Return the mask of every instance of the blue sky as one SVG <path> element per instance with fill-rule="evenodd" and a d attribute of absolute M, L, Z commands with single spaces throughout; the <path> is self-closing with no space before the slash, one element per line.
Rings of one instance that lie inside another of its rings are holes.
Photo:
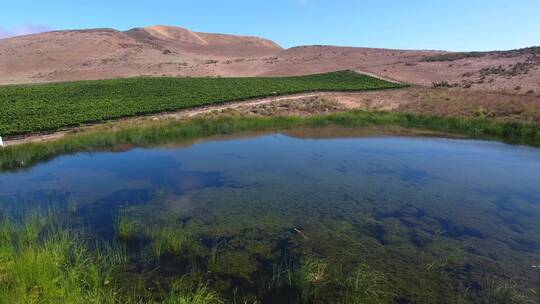
<path fill-rule="evenodd" d="M 51 0 L 47 1 L 25 0 L 4 0 L 0 12 L 0 36 L 10 36 L 42 31 L 48 29 L 65 29 L 107 27 L 125 30 L 135 27 L 158 24 L 182 26 L 196 31 L 229 33 L 260 36 L 274 40 L 284 47 L 311 44 L 326 44 L 407 49 L 440 49 L 461 51 L 474 50 L 509 49 L 540 44 L 540 0 L 363 0 L 276 0 L 266 1 L 244 0 L 175 0 L 168 1 L 112 0 Z"/>

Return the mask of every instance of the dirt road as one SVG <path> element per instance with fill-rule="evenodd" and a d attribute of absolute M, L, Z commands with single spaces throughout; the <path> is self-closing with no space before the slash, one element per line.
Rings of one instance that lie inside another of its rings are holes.
<path fill-rule="evenodd" d="M 86 130 L 97 129 L 104 126 L 126 123 L 132 123 L 143 120 L 152 120 L 156 121 L 170 119 L 178 120 L 195 117 L 216 111 L 221 111 L 227 109 L 231 109 L 248 108 L 286 101 L 292 103 L 317 98 L 328 98 L 340 104 L 343 109 L 351 109 L 361 107 L 361 105 L 357 102 L 369 96 L 374 96 L 384 94 L 390 96 L 395 95 L 398 90 L 387 90 L 385 91 L 347 92 L 321 92 L 305 93 L 255 99 L 251 100 L 226 103 L 222 104 L 205 106 L 170 112 L 151 114 L 143 116 L 131 117 L 72 128 L 68 128 L 54 132 L 34 134 L 4 140 L 4 146 L 17 145 L 27 143 L 48 141 L 58 139 L 63 137 L 67 134 Z M 387 103 L 392 108 L 391 103 Z"/>

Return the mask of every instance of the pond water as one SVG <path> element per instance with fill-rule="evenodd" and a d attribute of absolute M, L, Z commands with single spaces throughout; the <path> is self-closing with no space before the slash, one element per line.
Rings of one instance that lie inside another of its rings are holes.
<path fill-rule="evenodd" d="M 288 133 L 253 134 L 231 138 L 211 139 L 182 146 L 127 149 L 123 151 L 84 153 L 62 156 L 22 171 L 0 173 L 0 201 L 3 209 L 27 209 L 35 205 L 53 204 L 75 209 L 81 227 L 95 238 L 114 242 L 119 215 L 126 217 L 138 227 L 172 225 L 188 232 L 194 244 L 180 254 L 167 256 L 158 261 L 159 269 L 132 258 L 140 266 L 127 270 L 135 275 L 161 277 L 168 280 L 200 269 L 205 283 L 231 299 L 239 295 L 247 299 L 258 299 L 263 303 L 291 303 L 298 301 L 299 287 L 291 284 L 286 288 L 274 282 L 283 269 L 291 269 L 307 260 L 325 261 L 317 270 L 329 283 L 320 286 L 321 292 L 309 301 L 325 303 L 343 293 L 338 282 L 344 282 L 348 274 L 362 265 L 382 275 L 393 300 L 398 303 L 451 302 L 462 297 L 480 298 L 504 282 L 521 290 L 540 289 L 540 233 L 540 149 L 476 140 L 400 136 L 354 135 L 321 136 L 317 129 Z M 134 236 L 129 247 L 144 250 L 152 240 Z"/>

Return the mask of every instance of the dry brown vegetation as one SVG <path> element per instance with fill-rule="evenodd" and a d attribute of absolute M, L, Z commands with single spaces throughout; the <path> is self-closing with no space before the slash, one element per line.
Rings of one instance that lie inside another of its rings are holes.
<path fill-rule="evenodd" d="M 364 92 L 356 93 L 332 93 L 321 96 L 313 96 L 296 99 L 287 99 L 263 104 L 239 106 L 231 109 L 221 109 L 202 114 L 203 116 L 230 115 L 251 115 L 264 116 L 287 115 L 305 115 L 344 111 L 354 109 L 359 110 L 382 111 L 402 112 L 450 117 L 473 118 L 477 117 L 494 119 L 501 121 L 514 121 L 528 123 L 537 123 L 540 119 L 540 97 L 528 95 L 519 95 L 495 93 L 491 92 L 450 89 L 411 88 L 402 90 Z"/>
<path fill-rule="evenodd" d="M 525 95 L 518 95 L 494 93 L 490 92 L 441 89 L 434 90 L 422 89 L 417 90 L 408 90 L 404 94 L 409 101 L 401 104 L 395 111 L 435 115 L 440 116 L 465 117 L 469 118 L 474 117 L 481 117 L 494 119 L 502 121 L 517 121 L 521 122 L 532 123 L 540 121 L 540 97 Z"/>
<path fill-rule="evenodd" d="M 234 116 L 254 115 L 259 116 L 294 115 L 306 115 L 345 111 L 353 109 L 360 110 L 402 112 L 449 117 L 474 118 L 488 118 L 503 121 L 514 121 L 528 123 L 537 123 L 540 119 L 540 97 L 525 95 L 502 94 L 490 92 L 448 89 L 434 89 L 413 88 L 409 89 L 379 92 L 343 93 L 335 93 L 296 99 L 286 99 L 268 103 L 253 105 L 248 105 L 206 112 L 200 115 L 214 117 L 219 115 Z"/>
<path fill-rule="evenodd" d="M 232 107 L 214 110 L 200 114 L 201 117 L 241 116 L 276 116 L 293 115 L 300 116 L 338 112 L 347 110 L 346 106 L 335 99 L 331 97 L 317 96 L 313 96 L 295 100 L 293 99 L 285 99 L 271 102 L 252 105 L 245 105 L 236 107 Z"/>

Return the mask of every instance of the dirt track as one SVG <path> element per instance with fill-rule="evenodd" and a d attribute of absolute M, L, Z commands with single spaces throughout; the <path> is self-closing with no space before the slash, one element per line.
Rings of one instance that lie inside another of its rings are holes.
<path fill-rule="evenodd" d="M 6 146 L 26 143 L 47 141 L 61 138 L 67 134 L 87 130 L 114 129 L 128 125 L 135 125 L 142 122 L 168 120 L 180 120 L 194 117 L 245 116 L 306 115 L 321 114 L 357 109 L 361 110 L 394 111 L 431 115 L 471 118 L 480 116 L 505 121 L 517 121 L 525 123 L 538 123 L 540 119 L 540 97 L 528 95 L 518 95 L 466 90 L 444 89 L 430 89 L 413 87 L 407 89 L 366 91 L 360 92 L 326 92 L 306 93 L 249 100 L 187 109 L 174 112 L 153 114 L 144 116 L 132 117 L 63 130 L 46 134 L 36 134 L 18 138 L 9 139 L 4 142 Z"/>
<path fill-rule="evenodd" d="M 344 109 L 348 109 L 359 108 L 359 104 L 354 101 L 364 97 L 381 95 L 381 92 L 385 92 L 389 96 L 395 95 L 398 90 L 388 90 L 384 91 L 352 92 L 326 92 L 306 93 L 264 98 L 214 105 L 200 107 L 181 110 L 175 112 L 171 112 L 152 114 L 144 116 L 125 118 L 102 123 L 93 124 L 80 127 L 66 129 L 50 133 L 42 134 L 36 134 L 25 136 L 19 138 L 7 139 L 3 142 L 5 146 L 15 145 L 33 142 L 40 142 L 58 139 L 69 133 L 78 132 L 84 130 L 98 129 L 105 126 L 110 126 L 133 123 L 144 120 L 151 120 L 156 121 L 161 120 L 172 119 L 177 120 L 199 116 L 213 112 L 228 109 L 248 108 L 285 101 L 288 103 L 293 103 L 300 100 L 307 101 L 311 98 L 330 98 L 339 104 Z M 395 108 L 397 104 L 388 103 L 387 109 Z"/>

